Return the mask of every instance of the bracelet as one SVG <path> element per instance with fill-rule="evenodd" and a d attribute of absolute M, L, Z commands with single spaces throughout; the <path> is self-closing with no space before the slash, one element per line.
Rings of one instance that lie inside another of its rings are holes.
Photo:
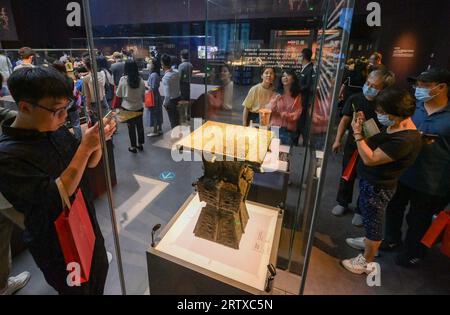
<path fill-rule="evenodd" d="M 359 142 L 365 140 L 365 139 L 363 136 L 362 138 L 356 139 L 354 140 L 357 142 Z"/>

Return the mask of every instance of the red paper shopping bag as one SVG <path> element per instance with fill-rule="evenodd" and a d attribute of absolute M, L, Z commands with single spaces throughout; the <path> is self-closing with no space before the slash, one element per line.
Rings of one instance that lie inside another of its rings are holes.
<path fill-rule="evenodd" d="M 434 245 L 437 240 L 442 233 L 450 223 L 450 215 L 445 211 L 441 211 L 437 217 L 433 222 L 423 237 L 421 241 L 421 243 L 430 248 Z"/>
<path fill-rule="evenodd" d="M 445 230 L 441 246 L 441 252 L 449 257 L 450 257 L 450 224 L 448 224 Z"/>
<path fill-rule="evenodd" d="M 150 90 L 145 93 L 145 107 L 147 108 L 151 108 L 155 106 L 154 98 L 154 94 L 153 91 Z"/>
<path fill-rule="evenodd" d="M 67 194 L 61 182 L 58 177 L 57 183 L 60 194 L 63 200 L 63 204 L 64 210 L 54 223 L 66 264 L 75 262 L 79 264 L 81 273 L 80 276 L 81 283 L 89 282 L 90 273 L 95 241 L 95 236 L 83 195 L 80 189 L 76 192 L 76 199 L 71 205 Z"/>
<path fill-rule="evenodd" d="M 120 108 L 122 102 L 122 98 L 121 98 L 116 95 L 116 87 L 114 87 L 114 94 L 111 106 L 113 110 L 114 109 Z"/>
<path fill-rule="evenodd" d="M 357 163 L 359 154 L 358 151 L 359 150 L 355 150 L 351 157 L 349 162 L 346 167 L 343 173 L 342 178 L 343 179 L 346 181 L 348 181 L 355 177 Z"/>

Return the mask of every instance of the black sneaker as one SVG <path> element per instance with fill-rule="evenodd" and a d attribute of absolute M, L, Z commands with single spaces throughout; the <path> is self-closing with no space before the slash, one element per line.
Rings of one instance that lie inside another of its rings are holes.
<path fill-rule="evenodd" d="M 136 147 L 139 151 L 143 151 L 144 149 L 143 145 L 140 145 Z"/>
<path fill-rule="evenodd" d="M 398 251 L 402 246 L 402 243 L 391 243 L 385 240 L 383 240 L 379 248 L 379 250 L 383 251 L 388 252 Z"/>
<path fill-rule="evenodd" d="M 409 255 L 405 253 L 401 253 L 394 258 L 395 263 L 400 266 L 407 268 L 414 268 L 418 266 L 421 261 L 421 258 L 416 257 L 412 257 Z"/>
<path fill-rule="evenodd" d="M 128 151 L 133 153 L 137 153 L 137 149 L 134 147 L 130 147 L 129 146 Z"/>

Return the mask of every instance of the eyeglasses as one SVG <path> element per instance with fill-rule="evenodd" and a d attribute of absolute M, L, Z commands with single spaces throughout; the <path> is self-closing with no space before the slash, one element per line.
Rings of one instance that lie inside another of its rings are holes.
<path fill-rule="evenodd" d="M 65 112 L 71 107 L 72 103 L 72 101 L 70 101 L 63 107 L 61 107 L 57 109 L 53 110 L 38 104 L 32 104 L 32 106 L 37 107 L 52 113 L 54 117 L 62 117 Z"/>

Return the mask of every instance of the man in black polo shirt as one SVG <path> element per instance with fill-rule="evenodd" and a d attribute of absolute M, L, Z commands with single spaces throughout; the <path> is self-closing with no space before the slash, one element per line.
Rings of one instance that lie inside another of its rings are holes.
<path fill-rule="evenodd" d="M 3 134 L 0 139 L 0 191 L 16 210 L 24 214 L 25 220 L 24 240 L 36 263 L 43 273 L 47 282 L 61 294 L 102 294 L 106 279 L 108 263 L 104 242 L 95 214 L 95 210 L 84 175 L 86 168 L 94 168 L 101 159 L 102 154 L 97 124 L 87 130 L 80 143 L 64 126 L 67 115 L 67 111 L 73 92 L 63 75 L 51 67 L 37 67 L 16 70 L 8 80 L 9 89 L 18 107 L 18 113 L 16 117 L 3 122 Z M 68 272 L 54 223 L 63 210 L 60 194 L 55 182 L 59 177 L 69 196 L 73 196 L 77 188 L 81 188 L 96 237 L 89 281 L 78 286 L 71 286 L 67 281 Z M 115 129 L 115 123 L 108 119 L 105 129 L 106 138 L 110 138 Z"/>
<path fill-rule="evenodd" d="M 346 102 L 343 109 L 343 116 L 340 122 L 335 140 L 332 148 L 336 154 L 342 146 L 342 140 L 346 131 L 350 132 L 344 147 L 344 154 L 343 158 L 342 171 L 344 171 L 348 164 L 352 155 L 357 148 L 353 136 L 353 132 L 350 126 L 354 111 L 358 112 L 363 111 L 367 120 L 374 119 L 378 126 L 381 127 L 381 122 L 378 121 L 374 101 L 373 101 L 380 91 L 395 84 L 395 80 L 394 76 L 391 72 L 384 70 L 377 70 L 370 73 L 364 86 L 363 92 L 352 95 Z M 348 209 L 348 205 L 352 202 L 353 196 L 354 179 L 346 181 L 341 178 L 337 198 L 338 205 L 332 209 L 332 215 L 341 216 Z M 360 215 L 356 214 L 352 224 L 362 226 L 362 219 Z"/>
<path fill-rule="evenodd" d="M 416 113 L 411 117 L 418 130 L 422 132 L 425 140 L 429 143 L 424 145 L 414 165 L 400 178 L 397 191 L 386 210 L 386 226 L 385 237 L 380 250 L 392 250 L 398 248 L 402 242 L 402 226 L 405 210 L 409 203 L 409 210 L 407 217 L 408 228 L 405 240 L 405 251 L 396 257 L 396 263 L 406 267 L 414 267 L 426 253 L 426 247 L 420 242 L 432 222 L 433 215 L 444 209 L 450 200 L 450 105 L 448 96 L 450 83 L 450 71 L 440 69 L 431 69 L 414 78 L 416 90 L 415 94 L 417 101 Z"/>

